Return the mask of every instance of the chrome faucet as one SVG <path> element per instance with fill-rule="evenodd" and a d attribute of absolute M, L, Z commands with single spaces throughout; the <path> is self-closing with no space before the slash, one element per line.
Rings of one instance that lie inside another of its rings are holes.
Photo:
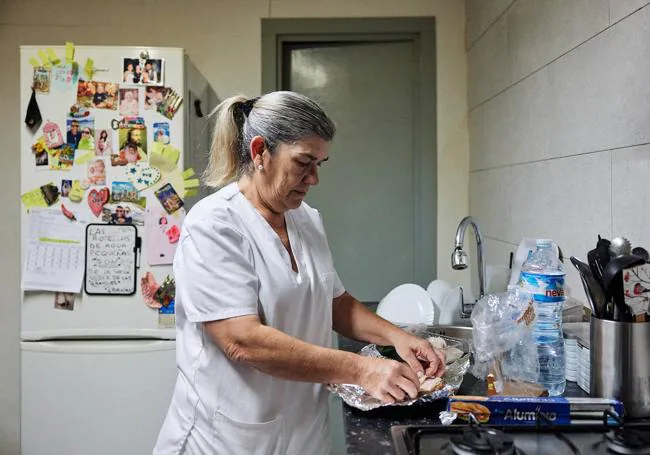
<path fill-rule="evenodd" d="M 463 249 L 463 245 L 466 228 L 471 225 L 475 232 L 477 246 L 477 250 L 479 287 L 479 295 L 477 300 L 481 298 L 485 295 L 485 269 L 483 257 L 483 235 L 475 220 L 471 216 L 467 216 L 462 220 L 458 226 L 455 239 L 455 243 L 451 258 L 452 265 L 452 269 L 457 270 L 465 270 L 468 266 L 468 255 Z M 461 296 L 460 314 L 461 318 L 469 318 L 475 303 L 465 303 L 462 291 Z"/>

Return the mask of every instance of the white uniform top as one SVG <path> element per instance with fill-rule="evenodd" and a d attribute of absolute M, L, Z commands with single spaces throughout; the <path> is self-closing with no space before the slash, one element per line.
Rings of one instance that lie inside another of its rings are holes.
<path fill-rule="evenodd" d="M 201 323 L 246 315 L 258 315 L 263 323 L 309 343 L 326 347 L 331 347 L 332 299 L 342 294 L 344 289 L 335 271 L 320 214 L 305 203 L 285 215 L 288 234 L 299 272 L 293 272 L 289 254 L 272 228 L 233 183 L 200 201 L 185 218 L 173 266 L 176 283 L 177 363 L 179 372 L 171 404 L 154 450 L 155 455 L 185 454 L 190 455 L 246 455 L 250 454 L 305 455 L 330 453 L 327 392 L 322 384 L 283 380 L 261 372 L 247 365 L 230 361 L 203 330 Z"/>

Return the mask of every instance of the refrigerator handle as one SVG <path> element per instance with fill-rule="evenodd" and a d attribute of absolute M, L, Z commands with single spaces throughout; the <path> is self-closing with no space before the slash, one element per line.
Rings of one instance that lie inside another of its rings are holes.
<path fill-rule="evenodd" d="M 134 252 L 136 255 L 136 268 L 139 269 L 140 267 L 141 247 L 142 243 L 142 239 L 139 235 L 138 237 L 137 235 L 135 243 Z"/>

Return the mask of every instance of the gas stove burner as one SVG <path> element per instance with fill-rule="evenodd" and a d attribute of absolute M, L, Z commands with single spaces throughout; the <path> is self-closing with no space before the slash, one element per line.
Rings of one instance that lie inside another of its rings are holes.
<path fill-rule="evenodd" d="M 514 445 L 514 439 L 510 436 L 499 430 L 490 428 L 488 429 L 477 427 L 472 427 L 464 430 L 461 435 L 454 435 L 450 437 L 450 444 L 453 454 L 460 455 L 480 455 L 484 454 L 497 455 L 512 455 L 519 454 Z"/>
<path fill-rule="evenodd" d="M 650 437 L 643 435 L 640 431 L 624 428 L 613 430 L 606 435 L 605 439 L 608 452 L 623 455 L 650 455 Z"/>

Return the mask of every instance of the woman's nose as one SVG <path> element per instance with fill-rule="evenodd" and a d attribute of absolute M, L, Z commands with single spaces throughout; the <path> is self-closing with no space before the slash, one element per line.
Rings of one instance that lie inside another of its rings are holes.
<path fill-rule="evenodd" d="M 317 185 L 319 182 L 318 171 L 318 167 L 316 163 L 314 162 L 313 161 L 308 172 L 304 179 L 304 182 L 310 185 Z"/>

